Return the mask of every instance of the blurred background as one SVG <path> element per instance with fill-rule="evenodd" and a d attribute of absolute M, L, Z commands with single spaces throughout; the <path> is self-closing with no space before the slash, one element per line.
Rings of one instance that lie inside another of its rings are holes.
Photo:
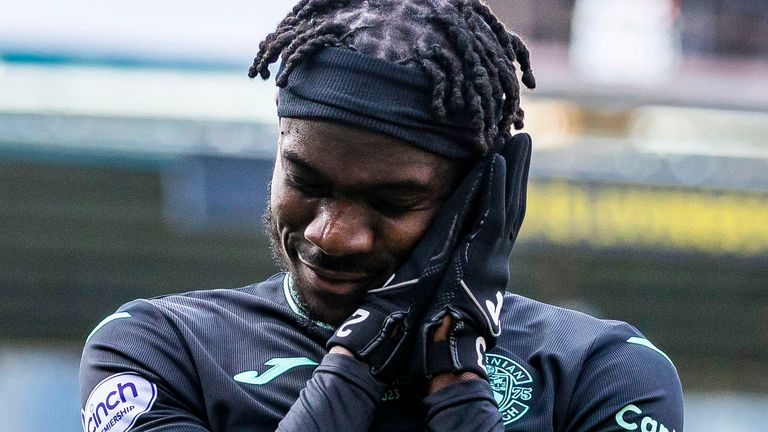
<path fill-rule="evenodd" d="M 277 141 L 272 82 L 250 81 L 245 75 L 258 43 L 288 11 L 292 1 L 221 1 L 0 0 L 0 389 L 0 430 L 29 432 L 81 430 L 77 377 L 80 352 L 86 336 L 101 319 L 130 299 L 191 290 L 243 286 L 276 272 L 260 224 Z M 489 2 L 506 23 L 529 42 L 539 89 L 525 93 L 526 127 L 535 144 L 528 213 L 513 260 L 516 293 L 635 325 L 674 360 L 685 389 L 687 431 L 753 431 L 768 423 L 768 43 L 768 2 L 757 0 L 499 0 Z"/>

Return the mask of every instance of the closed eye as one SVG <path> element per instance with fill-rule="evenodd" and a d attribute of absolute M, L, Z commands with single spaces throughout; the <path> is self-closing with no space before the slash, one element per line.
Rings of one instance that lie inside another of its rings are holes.
<path fill-rule="evenodd" d="M 330 195 L 331 191 L 330 187 L 323 183 L 306 179 L 290 173 L 287 173 L 286 178 L 288 184 L 295 189 L 299 191 L 303 194 L 310 197 L 322 197 Z"/>
<path fill-rule="evenodd" d="M 420 197 L 398 196 L 394 197 L 386 196 L 374 196 L 369 199 L 370 205 L 380 213 L 386 216 L 395 217 L 411 212 L 425 210 L 430 207 L 430 202 Z"/>

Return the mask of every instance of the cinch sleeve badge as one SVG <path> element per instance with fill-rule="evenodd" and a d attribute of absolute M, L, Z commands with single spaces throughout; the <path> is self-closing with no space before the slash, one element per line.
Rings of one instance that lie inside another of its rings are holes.
<path fill-rule="evenodd" d="M 81 419 L 84 432 L 125 432 L 131 429 L 140 415 L 148 411 L 155 402 L 157 395 L 157 388 L 155 384 L 134 373 L 119 373 L 106 378 L 96 385 L 90 394 L 84 407 L 81 411 Z"/>

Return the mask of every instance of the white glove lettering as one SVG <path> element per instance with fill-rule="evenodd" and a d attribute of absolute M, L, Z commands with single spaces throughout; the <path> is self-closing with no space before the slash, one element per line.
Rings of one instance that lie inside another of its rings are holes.
<path fill-rule="evenodd" d="M 358 309 L 353 313 L 352 318 L 348 319 L 338 330 L 336 334 L 339 338 L 347 337 L 352 331 L 348 327 L 359 323 L 364 321 L 371 313 L 363 309 Z"/>
<path fill-rule="evenodd" d="M 500 316 L 503 303 L 503 294 L 500 292 L 496 292 L 496 304 L 489 300 L 486 300 L 486 306 L 489 312 L 491 318 L 496 326 L 500 326 Z"/>

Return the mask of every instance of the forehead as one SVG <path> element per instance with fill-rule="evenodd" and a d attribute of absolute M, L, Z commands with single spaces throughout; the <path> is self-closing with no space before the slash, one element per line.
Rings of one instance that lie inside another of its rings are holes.
<path fill-rule="evenodd" d="M 296 159 L 327 176 L 336 178 L 341 182 L 387 182 L 412 181 L 425 184 L 434 183 L 451 183 L 459 168 L 459 162 L 427 152 L 396 138 L 354 126 L 321 120 L 282 118 L 280 124 L 280 157 L 287 160 Z"/>

